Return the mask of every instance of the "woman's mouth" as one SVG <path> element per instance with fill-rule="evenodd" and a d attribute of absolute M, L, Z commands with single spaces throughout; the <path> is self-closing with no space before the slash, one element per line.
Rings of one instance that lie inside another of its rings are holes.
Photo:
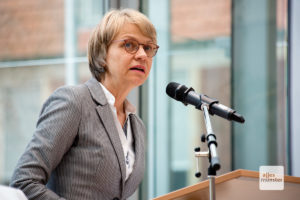
<path fill-rule="evenodd" d="M 132 67 L 129 69 L 131 70 L 139 71 L 145 73 L 145 67 L 141 65 L 137 65 Z"/>

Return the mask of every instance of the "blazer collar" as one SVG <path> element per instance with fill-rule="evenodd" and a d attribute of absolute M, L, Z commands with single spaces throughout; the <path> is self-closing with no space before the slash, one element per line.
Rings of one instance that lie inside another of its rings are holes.
<path fill-rule="evenodd" d="M 98 81 L 98 79 L 97 81 L 94 77 L 92 78 L 85 83 L 89 89 L 90 92 L 93 99 L 94 100 L 99 104 L 102 105 L 104 105 L 108 103 L 102 88 L 101 87 L 101 86 Z"/>

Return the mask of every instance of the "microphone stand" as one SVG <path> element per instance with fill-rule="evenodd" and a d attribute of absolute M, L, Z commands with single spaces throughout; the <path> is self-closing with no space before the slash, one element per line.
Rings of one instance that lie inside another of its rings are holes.
<path fill-rule="evenodd" d="M 204 116 L 207 134 L 206 135 L 202 135 L 201 140 L 203 142 L 207 142 L 208 147 L 208 151 L 204 152 L 200 152 L 200 147 L 196 148 L 195 149 L 195 156 L 197 159 L 197 171 L 195 175 L 198 179 L 201 175 L 201 174 L 199 170 L 199 158 L 202 157 L 208 157 L 209 159 L 210 164 L 208 169 L 209 189 L 209 194 L 210 200 L 215 200 L 216 198 L 215 185 L 215 181 L 216 171 L 220 169 L 220 164 L 218 156 L 216 147 L 217 147 L 216 137 L 213 132 L 211 124 L 209 115 L 208 108 L 209 105 L 205 104 L 202 104 L 200 109 L 204 111 Z"/>

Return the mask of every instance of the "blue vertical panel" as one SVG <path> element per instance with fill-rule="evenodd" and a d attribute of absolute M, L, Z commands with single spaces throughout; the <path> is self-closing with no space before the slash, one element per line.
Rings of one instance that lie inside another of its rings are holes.
<path fill-rule="evenodd" d="M 233 0 L 233 7 L 233 67 L 232 71 L 233 79 L 233 107 L 246 117 L 246 123 L 242 125 L 233 123 L 233 169 L 241 168 L 245 169 L 258 170 L 260 165 L 276 164 L 276 95 L 276 1 L 268 0 L 255 0 L 251 1 L 245 0 Z"/>
<path fill-rule="evenodd" d="M 165 93 L 165 89 L 167 84 L 169 67 L 168 55 L 169 39 L 169 1 L 154 0 L 149 2 L 149 17 L 156 28 L 159 47 L 160 45 L 159 51 L 155 58 L 149 80 L 149 103 L 148 108 L 149 112 L 148 119 L 149 119 L 148 130 L 150 144 L 148 148 L 150 158 L 149 159 L 149 164 L 148 168 L 150 168 L 149 181 L 149 198 L 165 194 L 169 191 L 169 147 L 168 114 L 168 98 Z"/>
<path fill-rule="evenodd" d="M 76 3 L 72 0 L 65 0 L 65 8 L 64 12 L 65 16 L 65 41 L 64 45 L 65 49 L 66 71 L 65 83 L 68 85 L 74 85 L 78 82 L 76 73 L 77 73 L 76 65 L 75 61 L 76 53 L 76 48 L 75 27 L 75 22 L 74 3 Z"/>
<path fill-rule="evenodd" d="M 291 68 L 290 73 L 291 91 L 290 104 L 291 102 L 290 108 L 291 116 L 290 114 L 291 120 L 291 160 L 292 176 L 300 176 L 300 161 L 299 157 L 300 147 L 300 125 L 299 121 L 300 105 L 300 81 L 299 77 L 300 71 L 300 25 L 299 21 L 300 17 L 300 1 L 296 0 L 292 0 L 290 8 L 291 15 L 290 28 L 290 59 Z"/>

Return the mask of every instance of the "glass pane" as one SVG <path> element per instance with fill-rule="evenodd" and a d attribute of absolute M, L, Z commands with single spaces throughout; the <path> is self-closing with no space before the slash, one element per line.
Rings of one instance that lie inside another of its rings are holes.
<path fill-rule="evenodd" d="M 84 83 L 91 78 L 92 74 L 91 76 L 91 73 L 89 69 L 89 66 L 87 62 L 81 62 L 83 63 L 79 63 L 78 66 L 78 70 L 79 78 L 78 82 L 80 83 Z"/>
<path fill-rule="evenodd" d="M 194 155 L 194 148 L 200 146 L 202 151 L 207 150 L 207 145 L 200 142 L 201 135 L 206 132 L 202 111 L 197 110 L 191 105 L 185 107 L 182 103 L 169 98 L 165 93 L 165 88 L 169 82 L 177 82 L 194 88 L 197 93 L 201 93 L 217 99 L 224 105 L 230 106 L 231 98 L 231 75 L 230 71 L 231 57 L 231 0 L 214 1 L 172 0 L 168 3 L 156 4 L 150 1 L 149 12 L 150 17 L 158 31 L 158 42 L 160 46 L 149 81 L 147 110 L 148 128 L 149 153 L 148 182 L 150 186 L 148 198 L 155 197 L 198 182 L 207 178 L 208 158 L 200 158 L 200 171 L 203 176 L 199 179 L 195 177 L 196 169 L 196 159 Z M 217 173 L 221 174 L 231 170 L 231 123 L 219 117 L 211 116 L 212 125 L 218 141 L 218 150 L 222 168 Z"/>
<path fill-rule="evenodd" d="M 64 84 L 64 65 L 49 65 L 47 66 L 40 66 L 30 67 L 30 66 L 18 68 L 4 68 L 0 69 L 0 151 L 0 184 L 8 184 L 13 171 L 19 158 L 24 151 L 26 146 L 31 138 L 32 137 L 42 104 L 56 88 Z"/>
<path fill-rule="evenodd" d="M 170 75 L 169 80 L 183 84 L 188 87 L 192 86 L 196 92 L 204 94 L 217 99 L 224 105 L 230 106 L 231 84 L 230 86 L 231 77 L 230 73 L 231 55 L 230 56 L 231 48 L 231 1 L 192 1 L 172 0 L 170 5 L 171 15 Z M 193 150 L 196 147 L 200 145 L 202 151 L 207 149 L 206 144 L 200 144 L 200 138 L 202 134 L 206 132 L 202 111 L 197 110 L 192 106 L 185 107 L 182 103 L 172 100 L 170 103 L 170 144 L 171 148 L 170 167 L 170 191 L 184 187 L 195 183 L 199 181 L 194 175 L 196 171 L 196 161 Z M 230 171 L 231 167 L 231 131 L 230 122 L 215 116 L 210 116 L 213 129 L 217 137 L 219 155 L 222 167 L 218 174 Z M 207 170 L 209 162 L 207 158 L 200 158 L 200 170 L 202 174 L 201 181 L 207 177 Z"/>
<path fill-rule="evenodd" d="M 235 169 L 243 168 L 258 171 L 260 165 L 283 165 L 287 171 L 287 129 L 286 125 L 287 115 L 287 88 L 286 84 L 287 80 L 286 76 L 287 40 L 287 1 L 280 0 L 276 1 L 267 0 L 261 1 L 243 1 L 235 0 L 233 14 L 234 19 L 233 30 L 233 97 L 234 105 L 246 118 L 246 123 L 242 125 L 234 124 L 233 141 L 233 154 L 234 158 L 233 167 Z"/>
<path fill-rule="evenodd" d="M 287 18 L 288 10 L 288 4 L 287 0 L 277 0 L 276 17 L 277 36 L 276 47 L 276 52 L 277 74 L 277 105 L 276 105 L 278 112 L 276 122 L 277 120 L 277 158 L 278 164 L 285 166 L 285 172 L 289 174 L 289 152 L 287 152 L 288 146 L 290 146 L 288 136 L 288 114 L 287 110 L 288 106 L 287 101 L 288 96 L 287 91 L 288 86 L 287 84 L 288 80 L 287 75 L 288 67 L 287 63 L 288 33 L 287 27 L 288 22 Z M 284 116 L 284 118 L 281 117 Z"/>
<path fill-rule="evenodd" d="M 93 27 L 99 22 L 104 11 L 108 9 L 108 1 L 89 0 L 85 1 L 81 0 L 69 1 L 54 0 L 46 3 L 40 0 L 32 1 L 18 1 L 0 0 L 0 7 L 1 24 L 0 35 L 0 139 L 0 184 L 8 184 L 10 178 L 18 160 L 32 136 L 43 103 L 55 89 L 63 85 L 68 84 L 73 80 L 72 84 L 82 83 L 89 79 L 91 76 L 87 62 L 86 54 L 89 35 Z"/>
<path fill-rule="evenodd" d="M 77 50 L 77 54 L 80 56 L 86 56 L 88 40 L 91 33 L 91 32 L 99 22 L 106 11 L 105 5 L 106 7 L 107 2 L 107 0 L 100 1 L 98 0 L 76 0 L 75 3 L 75 8 L 76 18 L 73 20 L 76 20 L 76 26 L 77 32 L 76 36 Z"/>

